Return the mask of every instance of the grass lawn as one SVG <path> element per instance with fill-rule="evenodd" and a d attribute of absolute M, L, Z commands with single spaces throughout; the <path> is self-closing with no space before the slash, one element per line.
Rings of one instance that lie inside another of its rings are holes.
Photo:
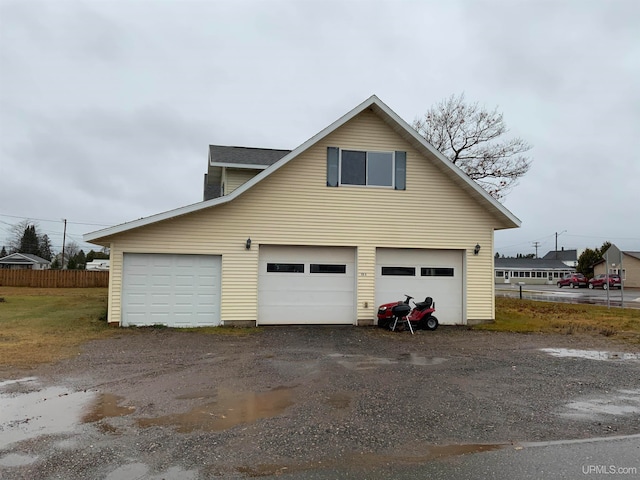
<path fill-rule="evenodd" d="M 53 361 L 78 354 L 80 345 L 87 341 L 112 335 L 119 330 L 107 326 L 106 319 L 108 288 L 65 288 L 55 289 L 16 287 L 0 287 L 0 316 L 0 366 L 9 366 L 24 367 Z"/>
<path fill-rule="evenodd" d="M 6 287 L 0 287 L 0 324 L 0 367 L 29 367 L 70 357 L 78 353 L 82 344 L 90 340 L 108 337 L 115 334 L 134 334 L 141 329 L 122 329 L 106 326 L 107 288 L 67 288 L 53 289 Z M 496 301 L 496 323 L 472 327 L 481 330 L 533 333 L 557 333 L 564 334 L 581 333 L 614 338 L 640 344 L 640 309 L 611 308 L 589 305 L 579 305 L 539 302 L 498 297 Z M 243 335 L 259 332 L 260 328 L 211 327 L 196 329 L 179 329 L 185 332 L 197 332 L 203 334 L 220 334 Z"/>
<path fill-rule="evenodd" d="M 62 359 L 78 354 L 83 343 L 95 339 L 106 338 L 115 334 L 133 334 L 143 329 L 122 329 L 108 326 L 106 321 L 108 288 L 52 288 L 0 287 L 0 316 L 0 367 L 4 366 L 27 367 Z M 257 332 L 260 328 L 205 327 L 197 329 L 184 328 L 179 331 L 190 332 L 196 331 L 201 334 L 246 335 Z"/>
<path fill-rule="evenodd" d="M 556 303 L 496 297 L 496 323 L 475 326 L 474 329 L 482 330 L 533 333 L 552 333 L 569 334 L 580 333 L 606 336 L 632 343 L 640 343 L 640 309 L 607 308 L 602 306 Z"/>

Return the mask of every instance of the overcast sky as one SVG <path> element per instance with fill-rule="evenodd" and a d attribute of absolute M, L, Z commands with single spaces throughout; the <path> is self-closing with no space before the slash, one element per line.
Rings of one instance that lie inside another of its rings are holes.
<path fill-rule="evenodd" d="M 59 1 L 0 0 L 0 245 L 5 244 L 12 225 L 26 219 L 36 220 L 41 233 L 48 233 L 57 252 L 62 247 L 63 218 L 68 220 L 68 238 L 87 250 L 92 247 L 82 242 L 83 233 L 201 201 L 209 144 L 293 149 L 374 93 L 409 123 L 443 98 L 464 92 L 468 99 L 502 111 L 511 133 L 532 143 L 533 167 L 503 202 L 523 222 L 520 229 L 496 232 L 496 250 L 502 254 L 535 253 L 533 242 L 539 242 L 539 255 L 553 249 L 557 232 L 559 248 L 596 247 L 608 239 L 623 249 L 640 251 L 640 158 L 636 144 L 640 136 L 640 4 L 638 0 L 424 1 L 239 1 L 139 0 Z"/>

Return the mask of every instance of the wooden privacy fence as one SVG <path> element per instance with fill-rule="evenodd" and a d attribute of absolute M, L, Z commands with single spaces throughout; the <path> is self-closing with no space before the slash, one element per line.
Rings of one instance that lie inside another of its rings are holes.
<path fill-rule="evenodd" d="M 109 271 L 65 270 L 32 270 L 24 269 L 20 270 L 0 269 L 0 286 L 28 287 L 47 288 L 85 288 L 108 287 L 109 277 Z"/>

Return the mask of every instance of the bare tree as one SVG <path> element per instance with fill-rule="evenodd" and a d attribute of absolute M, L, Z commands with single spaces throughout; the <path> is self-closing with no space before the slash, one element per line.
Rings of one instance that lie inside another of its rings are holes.
<path fill-rule="evenodd" d="M 496 199 L 502 199 L 517 183 L 518 179 L 527 173 L 531 164 L 531 159 L 522 155 L 533 147 L 520 138 L 506 139 L 502 138 L 508 131 L 502 115 L 496 109 L 489 111 L 475 103 L 468 104 L 463 93 L 458 96 L 453 95 L 430 108 L 422 118 L 415 119 L 412 126 L 432 145 L 466 173 Z"/>
<path fill-rule="evenodd" d="M 9 253 L 19 252 L 21 247 L 22 238 L 26 230 L 34 224 L 37 229 L 37 224 L 29 219 L 25 219 L 20 222 L 15 224 L 11 226 L 10 231 L 9 246 Z"/>

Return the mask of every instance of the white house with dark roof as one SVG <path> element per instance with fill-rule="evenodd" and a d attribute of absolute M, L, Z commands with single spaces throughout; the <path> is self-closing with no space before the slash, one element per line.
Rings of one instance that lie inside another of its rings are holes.
<path fill-rule="evenodd" d="M 550 251 L 541 258 L 547 260 L 560 260 L 566 265 L 570 267 L 577 267 L 578 263 L 578 260 L 584 249 L 569 249 L 565 250 L 563 246 L 562 249 L 557 251 Z"/>
<path fill-rule="evenodd" d="M 494 269 L 495 283 L 499 284 L 504 283 L 508 283 L 517 284 L 523 282 L 527 284 L 553 284 L 565 274 L 575 272 L 575 268 L 567 265 L 562 260 L 539 258 L 496 258 L 494 261 Z"/>
<path fill-rule="evenodd" d="M 50 261 L 32 254 L 14 253 L 0 259 L 0 268 L 5 269 L 21 269 L 42 270 L 49 269 L 51 264 Z"/>

